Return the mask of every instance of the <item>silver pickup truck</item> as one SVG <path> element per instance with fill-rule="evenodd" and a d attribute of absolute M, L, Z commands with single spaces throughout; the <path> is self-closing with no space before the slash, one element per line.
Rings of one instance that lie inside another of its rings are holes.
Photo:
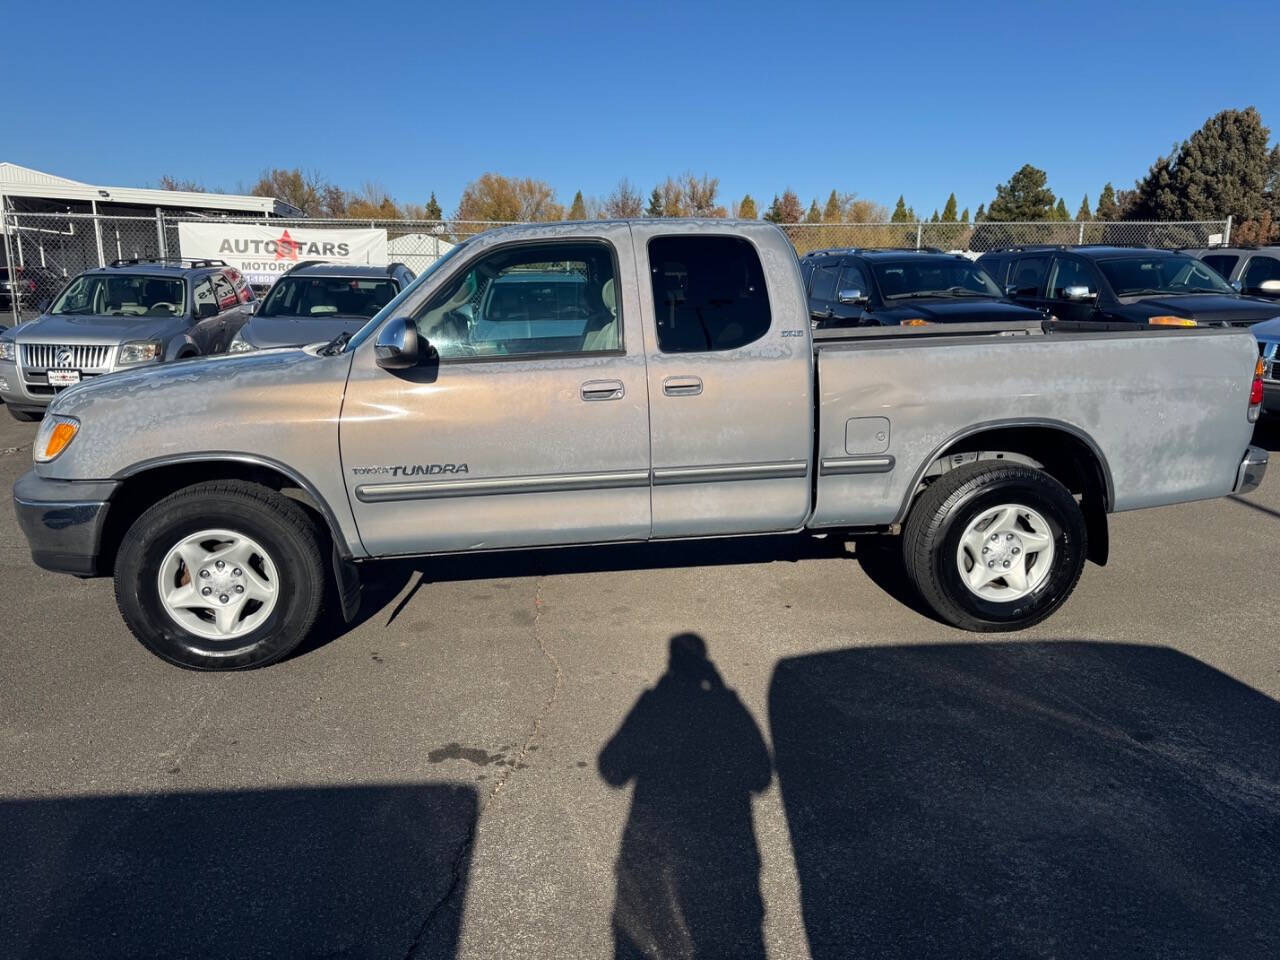
<path fill-rule="evenodd" d="M 361 572 L 372 558 L 625 541 L 802 532 L 899 534 L 906 569 L 924 601 L 945 621 L 968 630 L 1011 630 L 1039 622 L 1067 600 L 1087 559 L 1106 562 L 1108 513 L 1252 490 L 1265 470 L 1267 453 L 1249 445 L 1259 353 L 1248 331 L 1205 329 L 1079 333 L 984 323 L 813 332 L 796 255 L 779 229 L 756 222 L 640 220 L 514 227 L 487 233 L 454 248 L 350 339 L 119 373 L 67 390 L 52 403 L 34 444 L 35 467 L 14 485 L 15 508 L 38 565 L 84 576 L 113 573 L 120 612 L 144 645 L 173 664 L 198 669 L 254 668 L 286 656 L 312 630 L 328 595 L 349 619 L 359 604 Z"/>

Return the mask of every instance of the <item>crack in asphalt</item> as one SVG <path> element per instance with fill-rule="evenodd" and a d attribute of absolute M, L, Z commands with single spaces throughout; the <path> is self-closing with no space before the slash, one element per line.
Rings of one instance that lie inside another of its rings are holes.
<path fill-rule="evenodd" d="M 554 669 L 554 679 L 551 692 L 537 712 L 518 755 L 509 763 L 498 777 L 485 802 L 478 810 L 470 828 L 457 849 L 451 864 L 451 878 L 448 888 L 427 913 L 405 956 L 409 960 L 417 956 L 425 941 L 430 935 L 438 917 L 450 906 L 461 891 L 466 872 L 464 866 L 470 859 L 480 820 L 497 799 L 515 771 L 524 767 L 524 760 L 536 744 L 547 716 L 558 701 L 563 686 L 564 674 L 559 661 L 546 645 L 540 630 L 543 603 L 541 594 L 542 576 L 535 582 L 533 636 L 540 652 Z"/>

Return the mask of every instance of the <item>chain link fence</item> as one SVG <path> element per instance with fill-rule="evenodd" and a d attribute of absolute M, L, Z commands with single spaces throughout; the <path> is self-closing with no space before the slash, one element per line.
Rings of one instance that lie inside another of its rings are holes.
<path fill-rule="evenodd" d="M 0 317 L 6 312 L 14 323 L 34 316 L 51 302 L 66 281 L 82 272 L 120 259 L 193 256 L 181 249 L 180 222 L 268 225 L 275 229 L 373 228 L 386 231 L 389 262 L 401 262 L 418 274 L 459 242 L 507 223 L 481 221 L 345 220 L 258 218 L 124 217 L 111 215 L 3 213 L 0 217 L 4 246 L 4 271 L 0 278 Z M 999 247 L 1040 244 L 1059 245 L 1110 243 L 1129 246 L 1204 247 L 1230 243 L 1230 219 L 1200 222 L 1140 222 L 916 223 L 805 223 L 780 225 L 800 255 L 818 249 L 854 247 L 928 249 L 963 252 L 974 256 Z"/>

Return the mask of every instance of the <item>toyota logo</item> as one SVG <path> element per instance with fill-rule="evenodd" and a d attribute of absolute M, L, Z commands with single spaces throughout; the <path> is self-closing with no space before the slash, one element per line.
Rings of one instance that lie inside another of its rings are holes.
<path fill-rule="evenodd" d="M 57 351 L 55 361 L 57 366 L 62 367 L 72 367 L 74 359 L 71 349 L 66 348 L 62 348 Z"/>

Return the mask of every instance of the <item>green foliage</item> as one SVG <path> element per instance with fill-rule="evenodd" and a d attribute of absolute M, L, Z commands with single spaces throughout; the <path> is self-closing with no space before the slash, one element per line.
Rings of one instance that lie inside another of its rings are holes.
<path fill-rule="evenodd" d="M 805 217 L 805 223 L 822 223 L 822 214 L 817 204 L 816 199 L 814 199 Z"/>
<path fill-rule="evenodd" d="M 434 192 L 431 192 L 428 202 L 425 207 L 424 212 L 424 219 L 439 220 L 443 219 L 443 214 Z"/>
<path fill-rule="evenodd" d="M 980 204 L 974 217 L 974 222 L 976 223 L 986 221 L 985 205 Z"/>
<path fill-rule="evenodd" d="M 900 195 L 890 218 L 890 222 L 896 223 L 911 222 L 915 222 L 917 218 L 913 210 L 905 204 L 904 196 Z"/>
<path fill-rule="evenodd" d="M 934 223 L 940 222 L 940 218 L 938 210 L 936 208 L 933 212 L 929 222 Z"/>
<path fill-rule="evenodd" d="M 1070 220 L 1070 215 L 1065 203 L 1064 198 L 1059 198 L 1057 203 L 1053 211 L 1052 219 L 1065 222 Z"/>
<path fill-rule="evenodd" d="M 968 223 L 970 219 L 969 214 L 969 208 L 965 207 L 960 217 L 960 223 Z"/>
<path fill-rule="evenodd" d="M 941 222 L 950 223 L 957 222 L 957 201 L 953 191 L 949 196 L 944 207 L 941 217 Z"/>
<path fill-rule="evenodd" d="M 1082 199 L 1081 205 L 1077 213 L 1076 218 L 1076 222 L 1085 222 L 1092 219 L 1092 215 L 1087 194 L 1085 194 Z"/>
<path fill-rule="evenodd" d="M 788 188 L 781 196 L 775 195 L 771 204 L 764 217 L 768 221 L 776 223 L 800 223 L 804 217 L 803 208 L 796 193 Z"/>
<path fill-rule="evenodd" d="M 574 197 L 571 206 L 567 215 L 567 220 L 586 220 L 587 218 L 585 203 L 581 190 L 578 190 Z"/>
<path fill-rule="evenodd" d="M 660 188 L 655 187 L 651 194 L 649 203 L 645 211 L 645 216 L 655 218 L 663 217 L 665 212 L 663 202 L 663 196 Z"/>
<path fill-rule="evenodd" d="M 840 222 L 843 218 L 844 206 L 836 190 L 832 189 L 822 214 L 822 221 L 830 223 Z"/>
<path fill-rule="evenodd" d="M 758 215 L 756 205 L 754 199 L 747 193 L 737 206 L 737 217 L 741 219 L 756 219 Z"/>
<path fill-rule="evenodd" d="M 1117 202 L 1116 191 L 1111 183 L 1107 182 L 1100 193 L 1095 214 L 1097 221 L 1114 221 L 1119 219 L 1120 210 Z"/>
<path fill-rule="evenodd" d="M 995 198 L 986 213 L 986 220 L 993 222 L 1022 222 L 1054 219 L 1055 196 L 1047 186 L 1047 173 L 1026 163 L 1006 183 L 997 186 Z"/>

